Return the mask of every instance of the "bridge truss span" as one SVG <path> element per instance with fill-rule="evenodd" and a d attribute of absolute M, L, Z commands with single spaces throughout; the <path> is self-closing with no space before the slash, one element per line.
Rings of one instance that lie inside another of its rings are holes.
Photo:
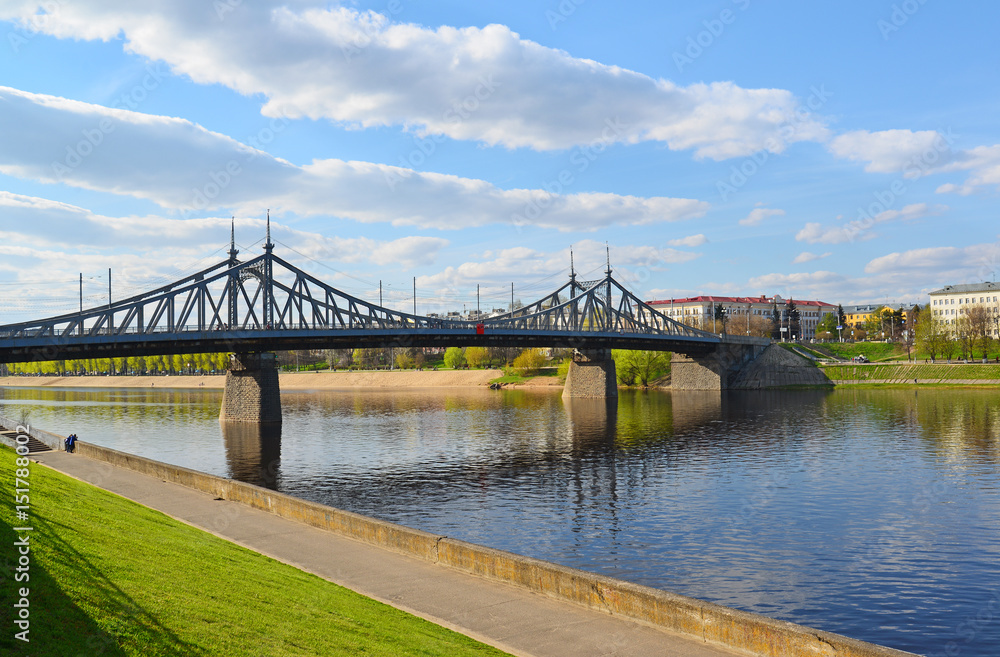
<path fill-rule="evenodd" d="M 573 347 L 583 349 L 642 348 L 694 354 L 712 352 L 720 342 L 734 340 L 686 326 L 651 308 L 612 277 L 610 267 L 601 280 L 579 283 L 573 274 L 565 285 L 529 305 L 498 316 L 469 321 L 422 316 L 394 310 L 345 293 L 274 255 L 269 236 L 262 255 L 240 263 L 233 245 L 229 259 L 159 288 L 99 307 L 35 321 L 0 326 L 0 362 L 94 358 L 221 351 L 240 352 L 314 348 L 460 346 Z"/>

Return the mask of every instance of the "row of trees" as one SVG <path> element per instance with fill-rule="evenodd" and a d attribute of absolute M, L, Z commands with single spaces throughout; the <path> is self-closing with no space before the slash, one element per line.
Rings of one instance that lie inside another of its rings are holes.
<path fill-rule="evenodd" d="M 197 354 L 147 356 L 114 358 L 76 359 L 15 363 L 7 366 L 10 373 L 30 375 L 105 374 L 110 375 L 203 373 L 224 370 L 229 364 L 229 353 L 202 353 Z"/>
<path fill-rule="evenodd" d="M 719 303 L 714 306 L 712 316 L 704 318 L 697 316 L 683 320 L 690 326 L 717 333 L 734 333 L 742 335 L 780 339 L 783 334 L 790 338 L 794 336 L 801 337 L 801 313 L 792 299 L 781 306 L 774 302 L 769 313 L 758 315 L 752 314 L 752 307 L 741 308 L 733 307 L 728 308 Z"/>
<path fill-rule="evenodd" d="M 978 305 L 970 307 L 951 324 L 935 319 L 928 308 L 921 313 L 915 328 L 915 339 L 918 348 L 932 359 L 940 358 L 949 359 L 956 357 L 963 359 L 980 357 L 985 359 L 998 348 L 997 336 L 1000 332 L 1000 313 L 991 307 Z"/>
<path fill-rule="evenodd" d="M 384 347 L 379 348 L 329 350 L 325 352 L 326 363 L 329 368 L 349 369 L 353 368 L 366 369 L 420 369 L 428 364 L 428 356 L 419 348 Z M 444 357 L 445 366 L 451 368 L 459 368 L 467 366 L 472 368 L 501 367 L 509 366 L 522 353 L 522 349 L 510 347 L 496 348 L 476 347 L 460 348 L 454 347 L 446 350 Z"/>
<path fill-rule="evenodd" d="M 844 337 L 849 337 L 857 341 L 868 339 L 894 342 L 905 348 L 909 359 L 915 349 L 930 359 L 975 358 L 987 358 L 1000 346 L 996 337 L 1000 332 L 1000 313 L 993 306 L 977 305 L 965 308 L 963 313 L 951 324 L 934 317 L 932 309 L 915 307 L 909 311 L 882 306 L 870 314 L 863 325 L 847 328 Z M 823 339 L 837 338 L 834 322 L 838 320 L 831 314 L 821 322 L 817 329 L 817 337 Z M 844 326 L 842 317 L 839 325 Z"/>
<path fill-rule="evenodd" d="M 224 371 L 229 364 L 229 353 L 219 353 L 92 359 L 77 359 L 9 364 L 9 373 L 30 375 L 105 374 L 123 375 L 207 373 Z M 374 349 L 328 350 L 323 355 L 305 351 L 278 352 L 279 364 L 294 367 L 387 368 L 391 362 L 398 369 L 420 368 L 427 363 L 423 351 L 416 348 L 400 349 L 380 348 Z M 548 359 L 542 349 L 493 348 L 475 347 L 461 348 L 453 347 L 445 350 L 444 365 L 451 369 L 501 367 L 525 376 L 537 375 Z M 670 354 L 656 351 L 612 350 L 620 384 L 646 386 L 670 372 Z M 569 362 L 569 350 L 557 350 L 553 360 Z"/>

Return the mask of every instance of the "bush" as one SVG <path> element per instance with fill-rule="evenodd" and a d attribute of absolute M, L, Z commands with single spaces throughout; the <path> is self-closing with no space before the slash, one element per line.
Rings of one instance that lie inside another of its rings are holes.
<path fill-rule="evenodd" d="M 518 356 L 514 360 L 512 367 L 516 372 L 522 376 L 536 376 L 545 362 L 545 357 L 539 349 L 526 349 Z"/>
<path fill-rule="evenodd" d="M 616 374 L 619 384 L 628 386 L 633 385 L 639 385 L 646 387 L 657 379 L 667 375 L 670 371 L 670 355 L 666 352 L 635 350 L 612 350 L 612 356 L 615 362 Z"/>
<path fill-rule="evenodd" d="M 452 369 L 457 369 L 463 366 L 466 361 L 464 350 L 457 347 L 451 347 L 446 350 L 444 357 L 444 362 L 446 366 Z"/>
<path fill-rule="evenodd" d="M 557 375 L 561 383 L 565 383 L 568 375 L 568 371 L 570 366 L 571 360 L 570 358 L 565 358 L 560 364 L 557 369 Z"/>
<path fill-rule="evenodd" d="M 475 368 L 484 367 L 488 361 L 488 353 L 486 348 L 482 347 L 468 347 L 465 351 L 465 358 L 470 367 Z"/>

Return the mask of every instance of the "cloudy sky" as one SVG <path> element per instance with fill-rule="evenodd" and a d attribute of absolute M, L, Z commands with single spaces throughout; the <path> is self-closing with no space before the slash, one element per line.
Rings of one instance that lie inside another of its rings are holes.
<path fill-rule="evenodd" d="M 381 280 L 391 305 L 408 309 L 415 276 L 420 312 L 473 304 L 480 284 L 484 305 L 506 303 L 511 283 L 526 302 L 564 282 L 572 246 L 578 271 L 597 278 L 608 250 L 619 279 L 646 299 L 697 294 L 774 294 L 839 303 L 920 302 L 937 286 L 996 279 L 1000 263 L 996 204 L 1000 182 L 1000 70 L 995 35 L 1000 5 L 965 0 L 719 1 L 698 3 L 579 0 L 462 2 L 263 0 L 0 0 L 0 324 L 75 309 L 81 272 L 86 303 L 106 303 L 108 268 L 112 268 L 114 298 L 153 287 L 225 257 L 231 216 L 244 257 L 259 253 L 268 208 L 278 254 L 346 291 L 374 298 Z"/>

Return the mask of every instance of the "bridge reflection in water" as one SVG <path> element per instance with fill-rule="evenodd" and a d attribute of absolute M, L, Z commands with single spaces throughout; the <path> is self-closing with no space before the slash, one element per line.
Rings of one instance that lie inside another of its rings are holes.
<path fill-rule="evenodd" d="M 281 439 L 282 425 L 273 423 L 260 424 L 220 421 L 227 463 L 231 478 L 275 490 L 279 490 L 281 456 Z"/>

